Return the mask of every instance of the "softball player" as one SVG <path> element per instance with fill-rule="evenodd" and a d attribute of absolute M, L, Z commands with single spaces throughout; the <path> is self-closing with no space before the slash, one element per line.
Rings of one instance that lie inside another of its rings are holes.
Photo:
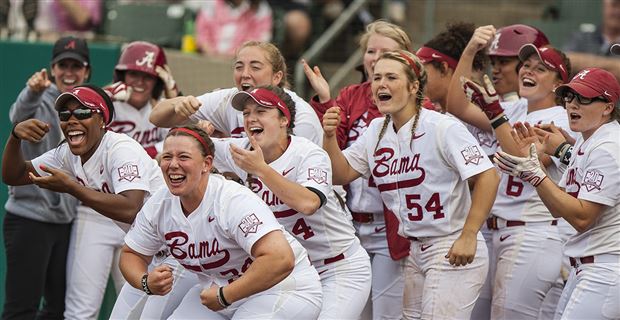
<path fill-rule="evenodd" d="M 426 73 L 417 56 L 405 51 L 396 51 L 383 54 L 374 67 L 371 89 L 378 108 L 387 117 L 372 121 L 367 131 L 350 147 L 340 152 L 334 133 L 340 119 L 338 107 L 330 108 L 323 118 L 325 147 L 330 156 L 334 170 L 334 181 L 338 184 L 347 183 L 360 176 L 373 178 L 387 207 L 398 216 L 400 235 L 411 238 L 411 251 L 405 271 L 404 318 L 449 318 L 468 319 L 486 275 L 488 264 L 487 250 L 479 230 L 492 204 L 498 178 L 490 162 L 482 152 L 475 139 L 461 123 L 450 117 L 421 108 L 422 93 L 426 84 Z M 469 194 L 468 178 L 474 183 L 473 201 Z"/>
<path fill-rule="evenodd" d="M 479 74 L 476 61 L 482 51 L 487 50 L 492 65 L 492 83 L 499 97 L 500 104 L 512 125 L 516 119 L 523 119 L 527 111 L 527 99 L 518 97 L 519 81 L 518 72 L 522 64 L 518 57 L 519 50 L 523 45 L 531 43 L 537 47 L 547 45 L 548 41 L 545 35 L 535 28 L 524 25 L 512 25 L 495 30 L 492 25 L 477 27 L 462 52 L 458 64 L 453 73 L 448 91 L 447 104 L 448 111 L 466 123 L 467 127 L 478 140 L 488 156 L 492 157 L 497 150 L 498 140 L 492 127 L 487 118 L 477 106 L 471 104 L 464 94 L 460 77 L 477 78 Z M 490 318 L 492 293 L 492 284 L 495 277 L 495 263 L 490 263 L 487 277 L 480 296 L 472 313 L 472 319 L 486 320 Z M 489 252 L 490 261 L 497 261 L 494 255 L 492 230 L 484 224 L 481 230 L 486 241 Z M 507 136 L 509 130 L 498 132 Z"/>
<path fill-rule="evenodd" d="M 612 73 L 596 68 L 581 70 L 568 84 L 556 88 L 556 94 L 563 99 L 571 130 L 582 133 L 574 147 L 575 152 L 558 186 L 549 179 L 541 167 L 535 145 L 530 146 L 529 156 L 522 158 L 501 152 L 495 160 L 499 168 L 507 174 L 519 176 L 536 188 L 538 194 L 554 216 L 566 219 L 578 232 L 566 243 L 566 253 L 570 258 L 572 269 L 556 310 L 555 319 L 620 319 L 620 240 L 617 236 L 620 226 L 620 162 L 618 158 L 620 151 L 620 132 L 618 104 L 620 97 L 620 85 Z M 521 130 L 514 139 L 527 141 L 527 131 Z"/>
<path fill-rule="evenodd" d="M 371 277 L 369 257 L 355 235 L 350 216 L 340 205 L 331 187 L 331 168 L 327 153 L 306 138 L 289 135 L 294 128 L 295 106 L 291 98 L 280 88 L 269 86 L 256 88 L 248 92 L 240 92 L 233 97 L 232 104 L 234 108 L 243 112 L 245 129 L 249 138 L 215 140 L 214 145 L 219 156 L 215 160 L 215 167 L 221 171 L 231 171 L 248 183 L 249 187 L 266 202 L 278 220 L 307 250 L 312 263 L 319 272 L 323 289 L 323 305 L 319 319 L 358 319 L 365 305 L 371 288 Z"/>
<path fill-rule="evenodd" d="M 220 132 L 226 136 L 237 137 L 245 136 L 242 114 L 231 107 L 231 98 L 240 91 L 248 91 L 257 86 L 271 85 L 283 88 L 286 84 L 286 67 L 284 58 L 277 47 L 272 44 L 264 42 L 251 41 L 246 43 L 238 50 L 234 65 L 233 77 L 236 84 L 236 88 L 223 89 L 203 94 L 199 97 L 187 96 L 165 100 L 157 104 L 150 117 L 151 122 L 160 127 L 169 127 L 189 121 L 208 120 Z M 311 107 L 304 100 L 288 89 L 284 89 L 294 100 L 297 110 L 297 116 L 295 122 L 295 135 L 307 138 L 318 145 L 322 145 L 321 127 L 320 122 Z"/>
<path fill-rule="evenodd" d="M 491 319 L 537 319 L 544 299 L 560 275 L 562 259 L 562 243 L 556 221 L 551 215 L 531 186 L 516 178 L 503 174 L 501 180 L 498 195 L 492 211 L 493 215 L 486 224 L 493 230 L 493 247 L 496 269 L 493 288 Z M 550 47 L 537 48 L 530 44 L 522 47 L 519 56 L 523 64 L 519 72 L 521 96 L 527 99 L 527 114 L 521 118 L 511 115 L 511 120 L 538 124 L 554 122 L 558 126 L 568 130 L 568 124 L 563 109 L 556 100 L 553 90 L 566 81 L 570 72 L 570 65 L 567 58 L 559 51 Z M 466 81 L 464 86 L 473 101 L 482 108 L 494 128 L 503 151 L 517 154 L 521 154 L 510 134 L 511 130 L 490 82 L 486 77 L 486 88 L 482 88 L 470 81 Z M 550 177 L 558 181 L 561 175 L 559 161 L 546 156 L 543 160 Z"/>
<path fill-rule="evenodd" d="M 170 319 L 247 319 L 251 318 L 268 319 L 288 318 L 311 319 L 318 317 L 321 304 L 321 291 L 317 271 L 310 266 L 305 249 L 282 228 L 266 205 L 249 190 L 218 175 L 210 174 L 213 162 L 213 145 L 205 132 L 195 127 L 172 128 L 165 141 L 161 159 L 161 168 L 168 188 L 163 188 L 146 203 L 125 239 L 126 245 L 121 256 L 120 268 L 131 285 L 149 294 L 164 295 L 169 293 L 174 280 L 169 270 L 156 270 L 147 272 L 147 263 L 163 244 L 168 245 L 171 255 L 183 266 L 200 277 L 200 284 L 191 289 Z"/>
<path fill-rule="evenodd" d="M 392 233 L 387 236 L 383 205 L 380 199 L 379 191 L 372 180 L 361 178 L 350 183 L 347 188 L 347 207 L 351 212 L 355 229 L 362 245 L 371 257 L 372 283 L 371 299 L 372 311 L 372 319 L 398 319 L 402 318 L 403 270 L 403 258 L 409 254 L 409 240 L 396 235 L 396 228 L 391 228 Z M 309 102 L 321 119 L 328 108 L 340 106 L 342 120 L 337 132 L 338 145 L 342 148 L 350 146 L 366 131 L 370 122 L 381 115 L 372 98 L 369 81 L 345 87 L 335 99 L 331 99 L 329 85 L 323 77 L 318 67 L 310 68 L 303 60 L 305 74 L 317 95 Z M 374 64 L 383 52 L 401 49 L 411 50 L 411 41 L 405 31 L 391 23 L 379 20 L 368 25 L 365 33 L 360 40 L 360 47 L 364 51 L 363 64 L 366 80 L 372 75 Z M 396 219 L 392 214 L 391 219 Z"/>
<path fill-rule="evenodd" d="M 18 124 L 5 149 L 3 161 L 3 177 L 8 184 L 19 185 L 32 183 L 44 188 L 73 195 L 82 203 L 77 212 L 90 219 L 112 219 L 125 224 L 131 223 L 146 198 L 163 183 L 155 161 L 151 159 L 141 146 L 129 137 L 112 132 L 107 132 L 106 127 L 114 116 L 114 106 L 105 92 L 97 87 L 85 85 L 76 87 L 60 95 L 56 101 L 56 107 L 66 142 L 31 161 L 24 161 L 19 147 L 21 138 L 36 143 L 48 132 L 48 125 L 38 120 L 28 120 Z M 65 318 L 90 319 L 96 317 L 104 292 L 114 255 L 104 248 L 91 246 L 84 242 L 84 235 L 94 231 L 86 227 L 96 224 L 78 224 L 72 231 L 71 247 L 77 244 L 89 248 L 88 263 L 101 265 L 105 272 L 90 275 L 90 270 L 82 268 L 83 261 L 76 260 L 75 250 L 70 247 L 67 266 L 67 292 Z M 116 226 L 110 227 L 106 239 L 115 240 L 118 233 L 124 232 Z M 8 171 L 7 161 L 14 163 Z M 110 246 L 98 239 L 97 243 Z M 90 214 L 90 209 L 100 214 Z"/>
<path fill-rule="evenodd" d="M 114 120 L 108 126 L 110 130 L 120 133 L 125 133 L 140 143 L 151 157 L 155 157 L 161 150 L 167 129 L 157 127 L 148 120 L 153 105 L 162 97 L 172 98 L 178 96 L 178 89 L 167 64 L 164 51 L 156 45 L 141 41 L 131 43 L 124 49 L 114 70 L 114 84 L 104 89 L 111 95 L 114 102 L 115 114 Z M 195 276 L 183 268 L 172 258 L 166 258 L 168 254 L 165 249 L 161 251 L 151 265 L 151 269 L 164 262 L 172 269 L 176 280 L 172 291 L 164 297 L 154 297 L 148 298 L 145 293 L 125 284 L 119 294 L 111 314 L 112 319 L 157 319 L 168 318 L 181 301 L 188 290 L 198 282 Z M 112 231 L 108 230 L 113 223 L 111 220 L 106 220 L 107 226 L 103 225 L 84 236 L 93 239 L 107 239 Z M 125 234 L 116 232 L 117 240 L 112 248 L 119 254 L 122 247 Z M 85 266 L 90 275 L 97 272 L 99 266 Z M 84 264 L 88 264 L 90 260 L 77 258 Z M 91 252 L 88 247 L 82 251 Z"/>

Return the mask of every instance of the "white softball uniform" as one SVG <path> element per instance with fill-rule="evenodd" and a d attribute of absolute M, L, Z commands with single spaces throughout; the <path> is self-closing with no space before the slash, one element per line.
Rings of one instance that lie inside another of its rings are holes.
<path fill-rule="evenodd" d="M 495 274 L 495 264 L 490 262 L 488 273 L 479 297 L 472 312 L 472 319 L 483 320 L 490 320 L 492 293 L 492 285 Z M 509 119 L 511 126 L 515 121 L 512 119 L 521 119 L 526 116 L 527 108 L 528 101 L 524 98 L 520 98 L 514 91 L 503 96 L 500 102 L 505 114 Z M 484 151 L 490 157 L 495 154 L 499 146 L 494 131 L 487 132 L 467 123 L 464 123 L 468 129 L 477 140 Z M 485 240 L 489 255 L 489 261 L 495 261 L 493 246 L 493 233 L 485 223 L 481 228 L 481 232 Z"/>
<path fill-rule="evenodd" d="M 517 178 L 502 173 L 496 201 L 491 211 L 492 216 L 488 224 L 493 230 L 493 251 L 495 275 L 493 282 L 493 291 L 491 319 L 537 319 L 545 297 L 559 278 L 562 261 L 562 242 L 557 225 L 557 220 L 553 218 L 532 185 Z M 512 123 L 519 121 L 533 124 L 545 124 L 553 121 L 555 125 L 570 132 L 565 108 L 556 106 L 523 114 L 514 114 L 511 118 Z M 561 176 L 561 167 L 557 159 L 552 158 L 553 163 L 546 168 L 549 178 L 557 182 Z"/>
<path fill-rule="evenodd" d="M 303 137 L 291 136 L 289 146 L 280 157 L 269 164 L 271 168 L 282 174 L 285 178 L 322 194 L 327 201 L 314 214 L 308 215 L 296 212 L 283 202 L 261 181 L 255 178 L 250 181 L 250 187 L 269 207 L 278 220 L 306 249 L 313 264 L 319 272 L 323 288 L 323 305 L 320 318 L 331 319 L 353 319 L 359 317 L 368 297 L 371 285 L 370 264 L 368 255 L 360 245 L 351 222 L 351 217 L 340 205 L 332 189 L 331 162 L 326 152 L 309 140 Z M 230 143 L 244 149 L 249 149 L 250 144 L 247 138 L 237 139 L 214 139 L 215 155 L 214 165 L 218 170 L 235 172 L 242 180 L 247 181 L 248 174 L 235 164 L 230 152 Z M 347 307 L 343 308 L 344 303 Z"/>
<path fill-rule="evenodd" d="M 80 205 L 72 231 L 67 266 L 67 283 L 65 319 L 92 319 L 96 318 L 106 288 L 108 277 L 111 271 L 118 292 L 124 281 L 118 269 L 118 256 L 123 243 L 124 232 L 121 228 L 126 230 L 130 225 L 114 221 L 96 212 L 91 208 Z M 73 177 L 83 185 L 101 192 L 117 194 L 127 190 L 146 190 L 146 198 L 164 184 L 161 173 L 157 164 L 136 141 L 125 135 L 106 131 L 98 148 L 88 161 L 83 165 L 79 156 L 72 154 L 67 144 L 63 144 L 32 160 L 32 165 L 40 176 L 50 175 L 40 169 L 40 165 L 61 169 Z"/>
<path fill-rule="evenodd" d="M 620 157 L 620 124 L 615 120 L 601 126 L 585 142 L 581 136 L 577 141 L 568 167 L 559 185 L 576 198 L 604 205 L 605 209 L 588 230 L 574 235 L 566 242 L 565 253 L 571 258 L 572 270 L 557 307 L 555 319 L 580 319 L 585 318 L 608 319 L 620 319 L 620 246 Z"/>
<path fill-rule="evenodd" d="M 238 319 L 236 312 L 240 311 L 242 316 L 246 310 L 252 310 L 256 318 L 292 318 L 309 319 L 318 317 L 321 304 L 321 292 L 318 274 L 310 265 L 305 249 L 282 228 L 266 205 L 249 190 L 236 183 L 228 181 L 218 175 L 210 175 L 207 189 L 198 208 L 186 216 L 183 212 L 179 198 L 171 194 L 167 188 L 162 188 L 147 202 L 139 213 L 124 241 L 129 247 L 143 255 L 152 256 L 165 244 L 169 249 L 171 255 L 184 267 L 197 275 L 201 283 L 197 290 L 191 290 L 172 316 L 171 319 L 209 318 L 210 311 L 200 304 L 199 293 L 203 286 L 214 284 L 220 286 L 226 285 L 241 277 L 255 259 L 251 255 L 252 246 L 265 235 L 273 231 L 282 231 L 289 243 L 295 255 L 295 266 L 291 274 L 272 288 L 236 302 L 230 307 L 217 313 L 227 318 L 233 316 Z"/>
<path fill-rule="evenodd" d="M 114 132 L 127 134 L 142 145 L 149 155 L 154 158 L 163 149 L 163 141 L 169 129 L 157 127 L 149 121 L 149 117 L 152 111 L 152 105 L 149 101 L 144 107 L 138 109 L 125 102 L 114 101 L 114 119 L 107 127 Z"/>
<path fill-rule="evenodd" d="M 344 155 L 352 167 L 366 178 L 373 177 L 384 203 L 399 219 L 399 234 L 412 239 L 411 251 L 405 270 L 405 297 L 404 313 L 406 317 L 469 318 L 474 303 L 478 296 L 488 268 L 488 256 L 482 235 L 478 233 L 476 257 L 473 264 L 463 267 L 452 267 L 444 257 L 462 230 L 471 202 L 467 179 L 493 167 L 475 139 L 459 121 L 450 116 L 422 109 L 416 131 L 412 138 L 413 117 L 395 133 L 393 123 L 388 123 L 385 133 L 377 146 L 379 134 L 384 124 L 384 118 L 374 119 L 365 133 L 350 147 L 344 150 Z M 469 281 L 455 281 L 456 277 Z"/>
<path fill-rule="evenodd" d="M 404 259 L 394 261 L 390 255 L 386 235 L 383 207 L 379 192 L 372 178 L 368 179 L 360 177 L 349 184 L 347 190 L 346 204 L 352 214 L 354 227 L 362 245 L 369 255 L 371 260 L 372 281 L 371 296 L 369 301 L 373 319 L 402 319 L 402 299 L 404 287 L 403 277 Z M 367 119 L 368 111 L 353 124 L 348 136 L 347 147 L 351 145 L 367 130 L 369 123 Z"/>
<path fill-rule="evenodd" d="M 236 88 L 228 88 L 206 93 L 196 98 L 203 104 L 199 110 L 189 118 L 193 120 L 207 120 L 211 122 L 217 130 L 230 135 L 231 137 L 238 138 L 246 136 L 243 123 L 243 117 L 242 112 L 233 108 L 231 102 L 234 95 L 240 91 Z M 283 90 L 291 96 L 296 108 L 294 134 L 298 136 L 304 137 L 310 140 L 319 146 L 322 146 L 323 133 L 322 126 L 316 114 L 310 105 L 294 92 L 287 89 Z"/>

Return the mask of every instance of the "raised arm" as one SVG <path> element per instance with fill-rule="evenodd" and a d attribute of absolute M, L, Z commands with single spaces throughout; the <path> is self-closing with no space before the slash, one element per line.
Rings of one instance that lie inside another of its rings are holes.
<path fill-rule="evenodd" d="M 461 120 L 488 132 L 493 131 L 485 114 L 481 111 L 479 107 L 471 103 L 464 93 L 462 84 L 460 78 L 463 77 L 472 79 L 474 75 L 473 68 L 472 68 L 475 56 L 479 51 L 485 49 L 493 39 L 495 34 L 495 29 L 492 25 L 488 25 L 477 28 L 462 54 L 450 82 L 447 98 L 446 110 Z"/>
<path fill-rule="evenodd" d="M 52 85 L 47 75 L 47 70 L 44 68 L 37 72 L 36 72 L 28 79 L 26 88 L 23 89 L 18 96 L 15 102 L 11 107 L 9 113 L 10 120 L 14 123 L 22 122 L 28 119 L 32 118 L 37 109 L 40 108 L 43 102 L 42 97 L 44 91 Z"/>
<path fill-rule="evenodd" d="M 154 125 L 161 127 L 167 127 L 167 128 L 183 124 L 189 120 L 190 116 L 198 110 L 202 104 L 198 99 L 193 96 L 181 96 L 178 97 L 161 101 L 152 109 L 149 119 Z"/>
<path fill-rule="evenodd" d="M 275 230 L 268 233 L 262 237 L 252 246 L 251 253 L 255 259 L 247 270 L 240 278 L 223 288 L 223 295 L 228 303 L 233 303 L 237 301 L 268 289 L 279 283 L 291 273 L 295 265 L 295 257 L 290 245 L 280 230 Z M 201 295 L 202 303 L 212 310 L 220 310 L 222 309 L 217 300 L 213 298 L 218 289 L 216 286 L 202 290 Z"/>
<path fill-rule="evenodd" d="M 5 184 L 15 186 L 31 184 L 33 183 L 29 177 L 30 174 L 37 176 L 37 174 L 30 161 L 25 161 L 21 149 L 21 140 L 25 140 L 34 143 L 38 143 L 45 135 L 49 130 L 49 125 L 39 120 L 31 119 L 17 124 L 14 128 L 5 145 L 2 160 L 2 179 Z"/>
<path fill-rule="evenodd" d="M 324 133 L 323 148 L 328 154 L 330 158 L 332 166 L 332 179 L 334 185 L 343 185 L 347 184 L 361 176 L 348 162 L 339 146 L 336 136 L 336 131 L 341 119 L 340 112 L 340 108 L 336 106 L 328 109 L 323 118 L 323 125 Z"/>

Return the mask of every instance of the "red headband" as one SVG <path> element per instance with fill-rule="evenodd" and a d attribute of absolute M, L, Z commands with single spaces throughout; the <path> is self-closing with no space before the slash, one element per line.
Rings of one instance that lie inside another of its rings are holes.
<path fill-rule="evenodd" d="M 192 130 L 182 127 L 177 127 L 172 129 L 171 128 L 170 132 L 178 131 L 186 133 L 192 136 L 198 140 L 204 148 L 208 155 L 212 155 L 211 151 L 206 142 L 198 133 Z"/>
<path fill-rule="evenodd" d="M 423 46 L 415 54 L 420 58 L 423 63 L 428 63 L 432 61 L 442 62 L 446 62 L 451 69 L 455 70 L 458 64 L 458 61 L 451 57 L 436 50 L 432 48 Z"/>
<path fill-rule="evenodd" d="M 401 52 L 398 52 L 401 57 L 407 61 L 410 66 L 413 70 L 417 78 L 421 77 L 420 76 L 420 72 L 419 69 L 414 60 L 409 57 L 405 54 Z"/>

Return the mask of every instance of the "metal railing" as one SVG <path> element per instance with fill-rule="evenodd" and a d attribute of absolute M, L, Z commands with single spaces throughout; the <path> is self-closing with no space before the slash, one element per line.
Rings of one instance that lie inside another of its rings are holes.
<path fill-rule="evenodd" d="M 354 0 L 329 27 L 314 43 L 307 51 L 302 54 L 302 58 L 310 65 L 312 65 L 316 58 L 326 50 L 327 48 L 333 41 L 349 24 L 349 23 L 356 15 L 370 0 Z M 305 84 L 306 78 L 301 64 L 296 64 L 294 71 L 294 80 L 296 93 L 301 97 L 306 97 L 306 88 Z M 357 55 L 355 53 L 347 62 L 344 66 L 350 65 L 349 60 Z M 330 81 L 330 88 L 332 87 L 332 83 Z M 340 73 L 345 73 L 349 71 L 344 71 Z M 339 69 L 336 74 L 341 71 Z"/>

